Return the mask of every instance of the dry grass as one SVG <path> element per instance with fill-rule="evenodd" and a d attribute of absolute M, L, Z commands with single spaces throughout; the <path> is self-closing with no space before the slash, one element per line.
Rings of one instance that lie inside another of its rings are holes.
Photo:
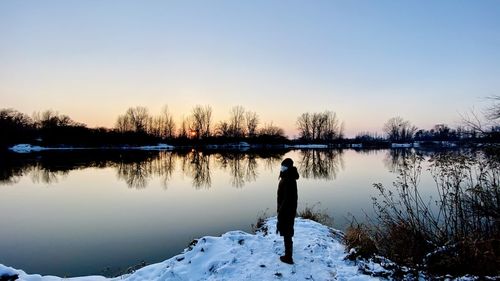
<path fill-rule="evenodd" d="M 265 222 L 268 217 L 267 212 L 267 210 L 260 212 L 257 217 L 256 223 L 255 224 L 251 224 L 252 231 L 255 233 L 262 231 L 264 234 L 264 236 L 267 235 L 268 231 L 267 226 L 266 228 Z"/>
<path fill-rule="evenodd" d="M 378 252 L 378 250 L 373 239 L 371 237 L 370 232 L 366 226 L 361 224 L 352 224 L 347 228 L 344 239 L 349 253 L 350 254 L 346 257 L 351 260 L 355 260 L 359 257 L 367 259 L 371 257 Z"/>
<path fill-rule="evenodd" d="M 500 276 L 500 172 L 498 160 L 484 155 L 444 154 L 432 157 L 430 170 L 434 178 L 439 194 L 439 199 L 435 201 L 436 206 L 431 206 L 429 201 L 421 197 L 418 187 L 423 158 L 412 156 L 405 160 L 404 165 L 399 168 L 399 175 L 392 189 L 388 189 L 379 184 L 375 185 L 381 195 L 373 200 L 377 217 L 373 220 L 370 227 L 351 227 L 346 234 L 346 243 L 350 249 L 355 249 L 358 253 L 356 257 L 367 257 L 375 252 L 399 264 L 427 272 L 432 275 L 446 275 L 461 276 L 467 274 L 479 276 Z"/>
<path fill-rule="evenodd" d="M 331 217 L 327 214 L 327 210 L 323 209 L 324 210 L 318 210 L 316 209 L 319 204 L 319 202 L 311 207 L 307 206 L 302 210 L 298 212 L 297 216 L 305 219 L 309 219 L 315 221 L 324 225 L 332 227 L 334 222 L 332 217 Z"/>

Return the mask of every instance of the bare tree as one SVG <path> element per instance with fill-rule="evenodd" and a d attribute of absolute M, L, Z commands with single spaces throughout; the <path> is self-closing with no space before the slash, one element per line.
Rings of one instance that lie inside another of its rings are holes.
<path fill-rule="evenodd" d="M 161 135 L 161 129 L 162 123 L 161 116 L 149 116 L 147 122 L 146 121 L 147 127 L 146 131 L 148 135 L 152 135 L 156 137 L 160 137 Z"/>
<path fill-rule="evenodd" d="M 209 137 L 211 133 L 212 112 L 212 108 L 208 105 L 204 107 L 200 105 L 198 105 L 193 108 L 191 117 L 190 118 L 190 128 L 192 133 L 195 138 L 199 139 L 205 137 Z"/>
<path fill-rule="evenodd" d="M 230 133 L 229 124 L 225 121 L 221 121 L 217 124 L 216 129 L 216 135 L 222 137 L 228 137 Z"/>
<path fill-rule="evenodd" d="M 495 121 L 499 119 L 500 119 L 500 96 L 493 96 L 488 98 L 494 103 L 487 109 L 486 113 L 486 117 L 490 120 Z"/>
<path fill-rule="evenodd" d="M 477 133 L 485 135 L 489 133 L 488 131 L 488 127 L 494 127 L 499 125 L 500 113 L 500 96 L 493 96 L 486 98 L 493 102 L 482 114 L 478 114 L 474 109 L 471 109 L 469 113 L 460 114 L 463 123 L 466 129 L 471 133 L 468 133 L 474 135 Z"/>
<path fill-rule="evenodd" d="M 230 135 L 232 137 L 244 137 L 245 131 L 244 133 L 245 112 L 244 108 L 241 106 L 235 106 L 231 109 L 229 121 Z"/>
<path fill-rule="evenodd" d="M 167 105 L 165 105 L 162 110 L 161 114 L 163 123 L 162 130 L 162 136 L 165 138 L 173 138 L 175 134 L 175 123 L 173 119 L 172 115 L 169 110 Z"/>
<path fill-rule="evenodd" d="M 0 112 L 0 129 L 4 129 L 10 127 L 19 127 L 17 128 L 31 126 L 32 122 L 33 123 L 32 119 L 28 116 L 11 108 L 7 109 L 1 109 Z"/>
<path fill-rule="evenodd" d="M 472 133 L 485 133 L 486 129 L 485 130 L 485 125 L 486 121 L 481 118 L 475 111 L 473 108 L 470 112 L 471 113 L 460 114 L 461 117 L 465 127 L 468 130 Z"/>
<path fill-rule="evenodd" d="M 304 113 L 298 117 L 297 122 L 297 126 L 299 131 L 299 135 L 301 139 L 307 140 L 311 140 L 312 138 L 311 117 L 310 113 Z"/>
<path fill-rule="evenodd" d="M 117 119 L 116 124 L 115 122 L 115 127 L 119 132 L 123 133 L 129 131 L 133 130 L 132 129 L 130 126 L 130 122 L 127 120 L 127 116 L 125 115 L 120 115 Z"/>
<path fill-rule="evenodd" d="M 152 117 L 148 117 L 147 126 L 147 133 L 156 137 L 163 138 L 172 138 L 175 133 L 175 124 L 173 118 L 168 109 L 169 108 L 165 104 L 160 115 Z M 117 125 L 120 123 L 126 123 L 125 120 L 119 119 Z"/>
<path fill-rule="evenodd" d="M 183 138 L 187 138 L 188 136 L 188 121 L 184 116 L 181 121 L 181 124 L 179 130 L 178 137 Z"/>
<path fill-rule="evenodd" d="M 343 135 L 343 124 L 339 121 L 335 112 L 330 111 L 326 111 L 321 113 L 304 113 L 298 117 L 297 122 L 297 127 L 299 131 L 300 138 L 304 140 L 313 140 L 317 141 L 321 140 L 326 141 L 331 141 L 335 139 L 341 138 Z"/>
<path fill-rule="evenodd" d="M 146 132 L 150 129 L 150 125 L 151 120 L 148 111 L 147 107 L 136 106 L 138 107 L 132 107 L 128 109 L 124 115 L 119 116 L 115 125 L 118 130 L 123 132 L 123 131 Z"/>
<path fill-rule="evenodd" d="M 389 140 L 396 142 L 404 142 L 412 140 L 414 135 L 417 130 L 417 127 L 413 126 L 410 122 L 405 120 L 398 116 L 389 119 L 384 125 L 383 131 L 387 134 Z"/>
<path fill-rule="evenodd" d="M 72 120 L 69 116 L 60 114 L 56 111 L 51 110 L 47 110 L 43 112 L 37 112 L 33 113 L 33 118 L 36 128 L 51 128 L 71 126 L 86 126 L 76 122 Z"/>
<path fill-rule="evenodd" d="M 321 135 L 321 139 L 328 141 L 332 141 L 332 140 L 341 138 L 343 134 L 343 124 L 340 123 L 335 112 L 327 111 L 323 113 L 325 121 L 323 131 Z"/>
<path fill-rule="evenodd" d="M 262 136 L 282 137 L 284 137 L 284 131 L 282 128 L 275 126 L 272 122 L 268 124 L 266 124 L 260 129 L 259 134 Z"/>
<path fill-rule="evenodd" d="M 204 109 L 204 126 L 202 127 L 203 131 L 202 130 L 203 137 L 209 137 L 211 136 L 212 112 L 212 108 L 208 105 L 206 105 Z"/>
<path fill-rule="evenodd" d="M 255 136 L 257 132 L 257 128 L 259 121 L 258 115 L 254 112 L 247 111 L 245 114 L 245 119 L 247 132 L 249 137 L 253 137 Z"/>
<path fill-rule="evenodd" d="M 327 121 L 327 117 L 324 115 L 320 113 L 314 113 L 312 116 L 312 125 L 313 133 L 312 135 L 314 140 L 320 140 L 321 135 L 323 131 Z"/>

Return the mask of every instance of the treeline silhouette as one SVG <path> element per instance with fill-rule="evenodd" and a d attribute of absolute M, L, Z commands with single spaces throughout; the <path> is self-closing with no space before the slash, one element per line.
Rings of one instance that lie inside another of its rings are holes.
<path fill-rule="evenodd" d="M 50 110 L 40 113 L 36 113 L 31 117 L 13 109 L 2 109 L 0 112 L 0 133 L 2 137 L 0 140 L 0 146 L 5 147 L 15 144 L 22 143 L 27 143 L 41 145 L 63 145 L 86 146 L 118 145 L 121 144 L 142 144 L 155 143 L 159 139 L 145 133 L 137 132 L 120 132 L 114 129 L 100 128 L 89 128 L 84 124 L 76 122 L 69 117 Z"/>
<path fill-rule="evenodd" d="M 52 110 L 35 113 L 29 116 L 14 109 L 0 109 L 0 148 L 5 148 L 13 144 L 26 143 L 38 145 L 75 146 L 93 147 L 156 144 L 163 142 L 178 146 L 193 146 L 217 144 L 235 144 L 243 141 L 251 144 L 270 145 L 294 143 L 299 144 L 307 143 L 311 144 L 318 143 L 336 146 L 357 143 L 377 147 L 386 147 L 392 143 L 406 143 L 416 141 L 427 143 L 451 141 L 456 142 L 500 142 L 500 125 L 484 126 L 476 115 L 474 120 L 464 118 L 464 125 L 452 128 L 445 124 L 437 124 L 431 130 L 420 129 L 398 116 L 389 119 L 383 126 L 384 135 L 367 132 L 362 132 L 352 139 L 344 139 L 344 125 L 335 112 L 329 111 L 308 113 L 303 113 L 296 118 L 297 139 L 291 140 L 285 135 L 284 130 L 272 123 L 262 123 L 257 113 L 247 110 L 241 106 L 234 106 L 229 112 L 229 119 L 214 122 L 212 115 L 213 111 L 211 106 L 196 105 L 177 125 L 167 106 L 163 107 L 159 115 L 150 114 L 148 108 L 140 106 L 131 107 L 123 114 L 117 117 L 114 128 L 89 128 L 84 124 L 75 121 L 68 116 Z M 484 117 L 496 124 L 499 118 L 497 113 L 500 106 L 497 102 Z"/>
<path fill-rule="evenodd" d="M 383 146 L 392 143 L 404 143 L 419 142 L 421 146 L 432 145 L 436 143 L 451 142 L 466 144 L 481 142 L 482 143 L 500 143 L 500 126 L 495 122 L 488 127 L 481 125 L 470 125 L 470 121 L 464 120 L 464 125 L 452 128 L 445 124 L 437 124 L 432 128 L 428 130 L 424 129 L 420 129 L 415 126 L 409 121 L 397 116 L 388 120 L 383 127 L 384 135 L 380 135 L 376 133 L 364 132 L 359 133 L 353 140 L 356 143 L 366 143 L 378 146 Z M 491 121 L 499 120 L 497 119 Z"/>
<path fill-rule="evenodd" d="M 183 118 L 179 126 L 176 125 L 167 107 L 157 116 L 150 115 L 146 107 L 131 107 L 122 115 L 118 117 L 114 128 L 88 128 L 85 124 L 74 121 L 69 116 L 50 110 L 35 114 L 31 117 L 14 109 L 0 109 L 0 116 L 0 146 L 4 148 L 14 144 L 23 143 L 42 145 L 99 146 L 134 145 L 156 144 L 162 142 L 167 142 L 174 145 L 194 146 L 204 144 L 220 144 L 235 143 L 243 141 L 253 144 L 281 144 L 289 142 L 283 129 L 270 123 L 259 126 L 259 118 L 255 112 L 246 111 L 240 106 L 235 107 L 231 110 L 230 119 L 214 124 L 212 118 L 212 110 L 210 106 L 195 106 L 189 116 Z"/>

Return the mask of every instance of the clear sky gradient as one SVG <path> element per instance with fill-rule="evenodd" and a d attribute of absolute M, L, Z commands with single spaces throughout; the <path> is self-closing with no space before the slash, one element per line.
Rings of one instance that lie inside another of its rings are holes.
<path fill-rule="evenodd" d="M 2 0 L 0 4 L 0 108 L 11 107 L 28 114 L 48 109 L 56 110 L 90 126 L 112 127 L 118 115 L 131 106 L 146 106 L 154 115 L 167 103 L 177 120 L 189 114 L 193 106 L 210 104 L 214 111 L 214 120 L 227 119 L 231 107 L 239 105 L 258 113 L 263 123 L 271 122 L 283 128 L 290 137 L 295 136 L 295 120 L 303 112 L 335 111 L 345 123 L 347 136 L 352 136 L 361 131 L 380 132 L 385 121 L 394 116 L 401 116 L 421 128 L 430 129 L 436 122 L 457 126 L 461 114 L 484 105 L 483 98 L 500 93 L 500 1 L 362 1 L 354 0 L 334 1 L 220 1 L 95 1 L 91 0 L 31 1 Z"/>

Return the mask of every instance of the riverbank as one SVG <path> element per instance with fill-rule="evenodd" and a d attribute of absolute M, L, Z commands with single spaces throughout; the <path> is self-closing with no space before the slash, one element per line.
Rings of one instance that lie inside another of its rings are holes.
<path fill-rule="evenodd" d="M 68 278 L 27 273 L 23 271 L 0 265 L 0 276 L 4 276 L 2 280 L 10 280 L 7 276 L 18 276 L 17 280 L 34 281 L 57 281 L 62 280 L 79 281 L 100 280 L 105 281 L 126 280 L 130 281 L 147 280 L 280 280 L 377 280 L 379 279 L 362 273 L 354 263 L 346 260 L 345 246 L 342 242 L 342 233 L 326 226 L 312 221 L 299 218 L 296 219 L 294 242 L 294 265 L 283 264 L 278 257 L 283 254 L 283 243 L 282 238 L 276 234 L 276 217 L 267 220 L 261 229 L 255 235 L 239 231 L 228 232 L 219 237 L 206 236 L 194 241 L 182 253 L 162 262 L 144 267 L 132 273 L 114 278 L 108 278 L 101 276 L 88 276 Z M 374 263 L 369 265 L 373 273 L 382 274 L 385 269 Z"/>

